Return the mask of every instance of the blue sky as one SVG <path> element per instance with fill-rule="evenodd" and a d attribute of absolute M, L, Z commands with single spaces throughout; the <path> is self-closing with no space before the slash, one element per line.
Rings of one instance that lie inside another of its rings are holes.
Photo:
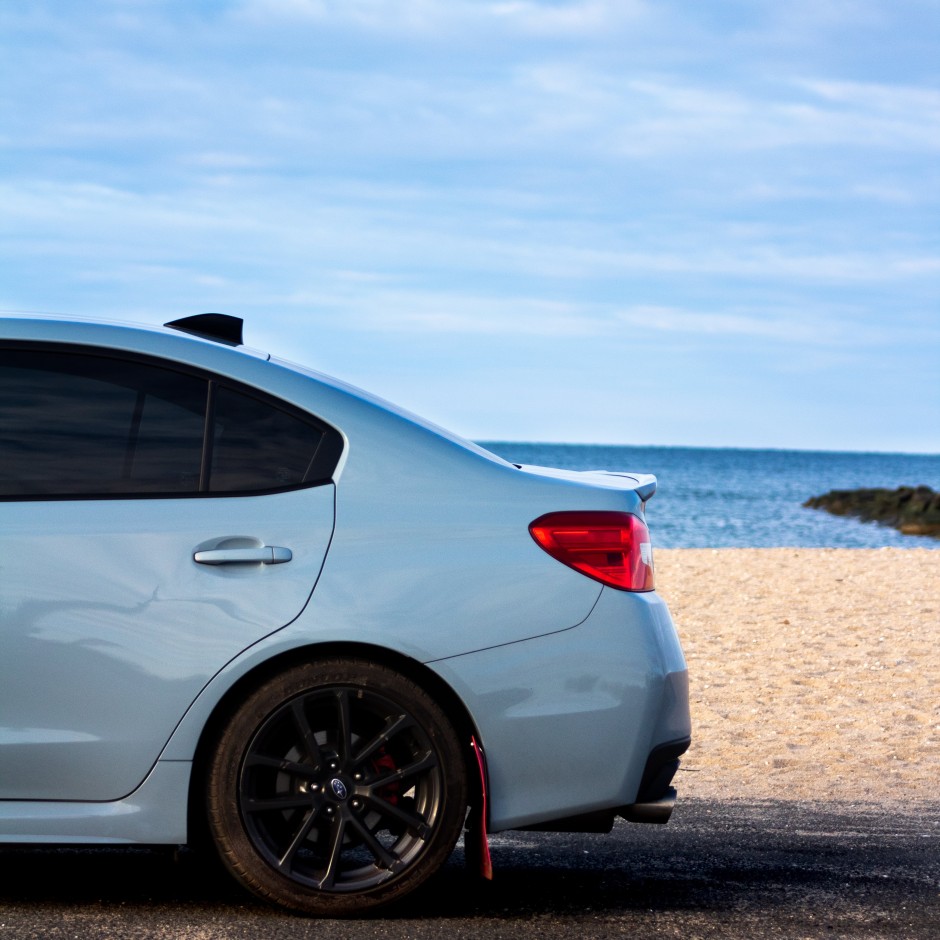
<path fill-rule="evenodd" d="M 0 309 L 101 316 L 155 323 L 211 309 L 245 317 L 248 342 L 345 378 L 475 439 L 940 452 L 940 2 L 936 0 L 715 0 L 492 0 L 245 0 L 241 2 L 3 0 L 0 11 Z"/>

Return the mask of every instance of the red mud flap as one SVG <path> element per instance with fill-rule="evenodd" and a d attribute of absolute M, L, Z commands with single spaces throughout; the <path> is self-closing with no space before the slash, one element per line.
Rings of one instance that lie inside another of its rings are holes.
<path fill-rule="evenodd" d="M 468 867 L 472 868 L 478 866 L 480 876 L 487 880 L 492 880 L 493 872 L 486 827 L 487 811 L 487 799 L 485 757 L 481 748 L 472 735 L 470 744 L 474 754 L 480 778 L 480 797 L 478 805 L 471 807 L 465 838 L 465 855 Z"/>

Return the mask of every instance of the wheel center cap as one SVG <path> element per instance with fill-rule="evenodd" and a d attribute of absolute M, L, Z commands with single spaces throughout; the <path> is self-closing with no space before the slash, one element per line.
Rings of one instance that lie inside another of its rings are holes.
<path fill-rule="evenodd" d="M 346 800 L 348 796 L 348 790 L 344 782 L 338 778 L 334 778 L 330 781 L 329 786 L 334 796 L 340 801 Z"/>

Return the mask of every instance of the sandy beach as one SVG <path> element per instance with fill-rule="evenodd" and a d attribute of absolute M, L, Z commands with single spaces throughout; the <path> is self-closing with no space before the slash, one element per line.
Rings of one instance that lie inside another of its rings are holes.
<path fill-rule="evenodd" d="M 656 551 L 657 589 L 669 604 L 681 636 L 690 671 L 694 743 L 676 780 L 681 796 L 709 798 L 824 800 L 885 803 L 940 800 L 940 551 L 925 549 L 677 549 Z"/>

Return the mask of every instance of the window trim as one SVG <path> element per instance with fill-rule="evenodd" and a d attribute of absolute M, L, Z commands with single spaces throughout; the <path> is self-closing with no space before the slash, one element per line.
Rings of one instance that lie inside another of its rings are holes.
<path fill-rule="evenodd" d="M 77 343 L 35 340 L 2 340 L 0 344 L 0 352 L 41 352 L 106 358 L 158 368 L 205 381 L 207 386 L 204 428 L 198 490 L 191 492 L 168 492 L 77 494 L 0 494 L 0 502 L 58 502 L 118 500 L 220 499 L 257 497 L 314 488 L 335 482 L 333 478 L 344 448 L 344 437 L 335 427 L 300 407 L 237 379 L 196 366 L 150 354 Z M 320 431 L 321 436 L 312 456 L 303 482 L 261 489 L 218 491 L 209 490 L 212 454 L 215 389 L 223 386 L 286 414 Z"/>

